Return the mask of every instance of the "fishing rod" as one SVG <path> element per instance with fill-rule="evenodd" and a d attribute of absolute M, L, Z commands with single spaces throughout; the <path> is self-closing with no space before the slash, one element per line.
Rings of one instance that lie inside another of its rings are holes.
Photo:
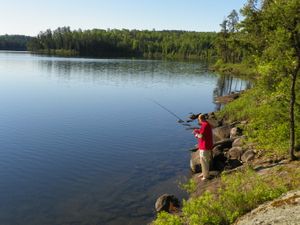
<path fill-rule="evenodd" d="M 155 100 L 151 99 L 148 100 L 150 100 L 154 103 L 159 106 L 163 109 L 168 112 L 179 120 L 176 122 L 180 123 L 182 123 L 185 121 L 183 120 L 177 115 L 173 112 L 164 106 L 160 104 L 160 103 Z"/>
<path fill-rule="evenodd" d="M 186 123 L 184 124 L 182 123 L 185 122 L 185 121 L 180 118 L 180 117 L 170 110 L 155 100 L 153 99 L 148 99 L 151 101 L 169 113 L 178 119 L 178 123 L 181 123 L 183 125 L 191 126 L 191 125 Z M 188 151 L 193 152 L 195 152 L 199 149 L 196 147 L 192 147 L 194 148 L 188 149 Z M 186 128 L 186 130 L 199 129 L 199 127 L 188 127 L 190 128 Z"/>

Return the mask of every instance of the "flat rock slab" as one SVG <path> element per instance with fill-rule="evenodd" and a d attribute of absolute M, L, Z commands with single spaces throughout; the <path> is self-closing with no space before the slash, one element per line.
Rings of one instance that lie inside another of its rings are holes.
<path fill-rule="evenodd" d="M 237 225 L 247 225 L 251 224 L 268 225 L 300 225 L 300 191 L 291 191 L 285 195 L 268 203 L 264 204 L 253 210 L 249 213 L 238 219 L 234 224 Z"/>

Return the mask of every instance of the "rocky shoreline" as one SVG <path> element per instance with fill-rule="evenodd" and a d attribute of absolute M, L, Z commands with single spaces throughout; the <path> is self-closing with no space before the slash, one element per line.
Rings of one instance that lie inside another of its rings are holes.
<path fill-rule="evenodd" d="M 211 183 L 223 172 L 229 172 L 253 160 L 258 152 L 253 147 L 253 145 L 246 145 L 244 141 L 248 138 L 243 134 L 243 130 L 241 127 L 247 123 L 247 121 L 236 122 L 229 124 L 224 123 L 222 119 L 220 120 L 217 119 L 214 112 L 206 114 L 208 122 L 213 126 L 213 132 L 214 146 L 212 152 L 212 157 L 210 169 L 210 178 L 206 183 Z M 155 206 L 156 212 L 164 211 L 171 213 L 176 213 L 181 210 L 179 201 L 174 195 L 164 194 L 157 199 Z M 189 149 L 190 153 L 190 168 L 195 179 L 201 172 L 200 160 L 197 144 L 193 148 Z M 187 122 L 193 122 L 197 118 L 199 114 L 191 114 Z M 198 182 L 205 183 L 205 182 L 199 180 Z M 186 129 L 194 129 L 190 127 Z"/>
<path fill-rule="evenodd" d="M 221 180 L 220 178 L 221 174 L 227 174 L 242 170 L 249 165 L 258 173 L 263 173 L 270 168 L 284 164 L 288 165 L 288 159 L 272 157 L 267 158 L 262 156 L 263 153 L 255 148 L 255 144 L 247 142 L 247 136 L 243 134 L 243 128 L 247 125 L 247 121 L 237 121 L 233 123 L 227 123 L 221 118 L 217 118 L 214 112 L 206 114 L 208 122 L 212 125 L 213 129 L 214 146 L 212 152 L 212 157 L 210 171 L 210 179 L 203 181 L 199 178 L 199 173 L 201 173 L 201 168 L 199 154 L 197 150 L 197 146 L 195 146 L 190 149 L 190 168 L 193 173 L 192 178 L 196 185 L 196 190 L 190 193 L 190 199 L 201 195 L 206 191 L 216 192 L 221 187 Z M 158 198 L 155 204 L 156 213 L 163 211 L 173 214 L 180 215 L 181 213 L 181 205 L 179 200 L 174 195 L 164 194 Z M 227 96 L 222 96 L 222 102 L 225 98 L 224 104 L 230 102 L 239 97 L 239 93 L 232 93 Z M 199 114 L 192 114 L 186 122 L 187 123 L 193 122 L 197 118 Z M 186 129 L 193 129 L 193 127 L 191 126 Z M 299 166 L 299 161 L 294 166 Z M 248 224 L 246 223 L 237 223 L 240 224 Z"/>
<path fill-rule="evenodd" d="M 253 145 L 245 144 L 246 137 L 243 133 L 243 126 L 247 124 L 247 121 L 239 121 L 229 124 L 223 121 L 223 118 L 220 119 L 216 117 L 215 112 L 211 112 L 206 114 L 207 121 L 211 124 L 213 131 L 214 146 L 212 150 L 212 157 L 210 169 L 210 178 L 208 182 L 213 182 L 214 178 L 217 178 L 223 172 L 229 172 L 253 160 L 257 152 L 253 147 Z M 175 196 L 168 194 L 162 194 L 157 200 L 155 204 L 156 213 L 163 211 L 171 213 L 176 213 L 180 211 L 180 202 Z M 200 172 L 201 174 L 201 167 L 199 154 L 197 150 L 198 148 L 196 144 L 195 146 L 189 149 L 190 153 L 190 168 L 194 175 L 192 176 L 197 177 Z M 215 98 L 215 102 L 226 104 L 238 98 L 241 92 L 233 92 L 228 95 Z M 189 115 L 189 119 L 185 121 L 177 121 L 186 125 L 188 125 L 186 130 L 192 130 L 197 127 L 190 126 L 190 123 L 197 119 L 200 113 Z"/>

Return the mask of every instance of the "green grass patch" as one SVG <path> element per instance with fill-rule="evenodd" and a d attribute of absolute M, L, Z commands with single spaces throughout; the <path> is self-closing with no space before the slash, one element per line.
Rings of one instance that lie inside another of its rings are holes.
<path fill-rule="evenodd" d="M 154 223 L 154 225 L 185 225 L 183 224 L 193 225 L 220 224 L 225 225 L 233 223 L 238 217 L 248 212 L 264 202 L 274 199 L 278 197 L 289 190 L 300 187 L 300 170 L 299 166 L 291 168 L 284 166 L 280 166 L 265 175 L 259 175 L 250 168 L 246 168 L 242 171 L 233 174 L 223 175 L 221 177 L 221 186 L 216 193 L 206 192 L 200 196 L 183 202 L 182 216 L 174 215 L 164 213 L 160 213 Z M 278 175 L 279 169 L 283 176 L 276 176 L 277 173 Z M 290 178 L 288 180 L 286 173 L 288 173 Z"/>

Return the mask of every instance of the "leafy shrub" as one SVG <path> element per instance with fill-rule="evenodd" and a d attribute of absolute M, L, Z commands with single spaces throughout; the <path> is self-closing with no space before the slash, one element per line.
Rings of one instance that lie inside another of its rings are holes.
<path fill-rule="evenodd" d="M 187 183 L 181 183 L 179 184 L 180 188 L 188 192 L 189 193 L 193 193 L 196 189 L 197 188 L 195 180 L 191 179 L 189 179 Z"/>
<path fill-rule="evenodd" d="M 300 186 L 300 168 L 288 168 L 285 166 L 280 166 L 268 175 L 263 176 L 258 174 L 250 168 L 247 168 L 242 171 L 233 174 L 223 175 L 221 177 L 221 186 L 216 193 L 206 192 L 200 196 L 183 202 L 182 216 L 160 213 L 154 223 L 154 225 L 181 225 L 185 224 L 192 225 L 207 225 L 220 224 L 225 225 L 233 223 L 238 217 L 248 212 L 264 202 L 277 198 L 283 193 Z M 284 173 L 284 176 L 276 176 L 278 171 Z M 287 179 L 286 173 L 289 173 L 290 179 Z"/>
<path fill-rule="evenodd" d="M 157 218 L 153 223 L 153 225 L 183 225 L 183 224 L 178 216 L 169 214 L 165 212 L 160 212 L 157 217 Z"/>
<path fill-rule="evenodd" d="M 221 111 L 217 113 L 218 117 L 224 117 L 230 121 L 247 120 L 248 124 L 244 127 L 245 133 L 248 137 L 250 142 L 257 144 L 257 148 L 267 150 L 267 154 L 287 155 L 289 144 L 289 109 L 288 100 L 279 92 L 268 91 L 259 86 L 245 92 L 240 98 L 225 106 Z M 296 132 L 296 136 L 300 136 L 299 127 L 297 123 Z M 296 119 L 300 117 L 298 108 Z"/>

